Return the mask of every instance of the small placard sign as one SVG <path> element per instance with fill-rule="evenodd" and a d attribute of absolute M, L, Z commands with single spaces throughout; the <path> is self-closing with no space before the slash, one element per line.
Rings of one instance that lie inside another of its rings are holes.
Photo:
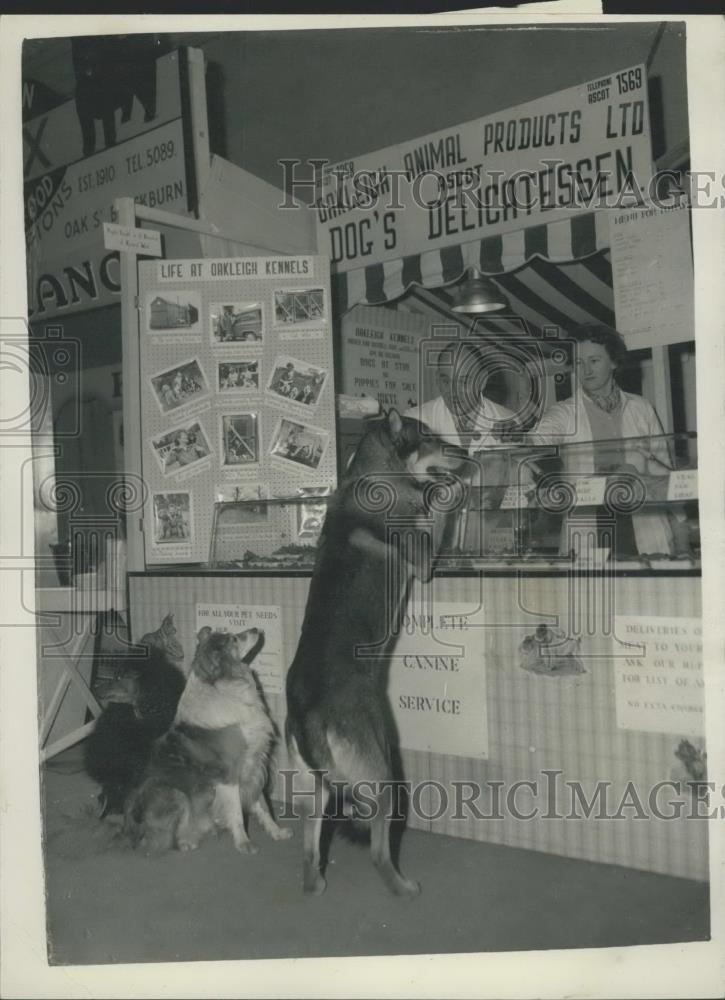
<path fill-rule="evenodd" d="M 575 478 L 574 483 L 576 491 L 576 502 L 577 506 L 599 506 L 603 504 L 605 494 L 606 480 L 606 476 L 584 476 Z"/>
<path fill-rule="evenodd" d="M 103 222 L 104 245 L 106 249 L 124 252 L 132 252 L 139 255 L 158 257 L 162 257 L 161 240 L 161 235 L 159 231 L 142 229 L 135 227 Z"/>
<path fill-rule="evenodd" d="M 669 476 L 667 495 L 667 501 L 680 501 L 698 499 L 697 469 L 684 469 L 671 472 Z"/>

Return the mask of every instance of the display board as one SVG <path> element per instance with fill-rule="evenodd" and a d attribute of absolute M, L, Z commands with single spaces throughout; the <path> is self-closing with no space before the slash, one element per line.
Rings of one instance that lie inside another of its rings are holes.
<path fill-rule="evenodd" d="M 122 116 L 118 108 L 111 112 L 117 119 L 115 143 L 103 147 L 97 144 L 101 134 L 100 122 L 95 123 L 96 140 L 91 151 L 84 147 L 83 124 L 74 99 L 24 124 L 25 221 L 28 268 L 29 315 L 35 320 L 64 316 L 78 311 L 118 302 L 120 290 L 119 252 L 104 247 L 103 222 L 111 222 L 115 197 L 132 197 L 139 203 L 177 213 L 186 213 L 189 196 L 181 98 L 182 70 L 179 51 L 158 59 L 149 68 L 153 83 L 143 105 L 139 95 L 130 95 L 130 104 Z"/>
<path fill-rule="evenodd" d="M 457 126 L 326 167 L 315 203 L 318 223 L 318 246 L 327 252 L 336 271 L 345 271 L 556 221 L 606 205 L 636 205 L 653 178 L 646 68 L 641 64 Z"/>
<path fill-rule="evenodd" d="M 417 405 L 421 398 L 421 382 L 419 342 L 429 334 L 429 323 L 423 316 L 380 308 L 372 308 L 358 305 L 345 315 L 342 322 L 342 392 L 350 396 L 376 399 L 383 408 L 394 406 L 402 413 Z"/>
<path fill-rule="evenodd" d="M 144 478 L 149 488 L 144 526 L 147 563 L 208 561 L 215 502 L 310 495 L 336 486 L 336 454 L 328 260 L 320 256 L 281 257 L 150 261 L 139 263 L 139 307 Z M 279 529 L 273 505 L 261 503 L 239 511 L 239 518 L 225 529 L 235 538 L 239 557 L 247 549 L 278 545 L 287 533 Z"/>
<path fill-rule="evenodd" d="M 690 211 L 687 205 L 677 207 L 665 208 L 654 207 L 610 213 L 610 228 L 612 268 L 617 329 L 624 335 L 629 350 L 694 340 L 694 279 L 690 230 Z"/>

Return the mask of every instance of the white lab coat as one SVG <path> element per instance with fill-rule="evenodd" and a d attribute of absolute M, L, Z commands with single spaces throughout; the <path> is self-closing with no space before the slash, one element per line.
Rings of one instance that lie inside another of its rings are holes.
<path fill-rule="evenodd" d="M 666 439 L 656 436 L 665 433 L 653 406 L 643 397 L 620 390 L 623 399 L 622 416 L 622 437 L 624 442 L 625 460 L 644 474 L 665 475 L 665 467 L 671 468 L 672 464 Z M 537 444 L 576 445 L 592 441 L 592 431 L 580 388 L 573 397 L 553 405 L 545 412 L 536 429 L 527 436 L 527 440 Z M 632 517 L 635 538 L 639 554 L 672 553 L 674 546 L 672 529 L 667 514 L 644 507 Z M 594 449 L 583 447 L 563 448 L 564 471 L 569 474 L 590 474 L 594 472 Z M 658 461 L 650 461 L 638 451 L 638 447 L 647 449 Z M 644 441 L 631 441 L 636 438 L 649 439 Z"/>

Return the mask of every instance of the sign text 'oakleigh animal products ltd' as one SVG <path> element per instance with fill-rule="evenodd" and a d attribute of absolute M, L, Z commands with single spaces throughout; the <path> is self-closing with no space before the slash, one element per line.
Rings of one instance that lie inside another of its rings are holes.
<path fill-rule="evenodd" d="M 325 168 L 315 204 L 320 252 L 327 253 L 337 271 L 347 271 L 566 218 L 604 205 L 623 208 L 639 203 L 653 182 L 646 70 L 636 66 L 509 109 Z"/>

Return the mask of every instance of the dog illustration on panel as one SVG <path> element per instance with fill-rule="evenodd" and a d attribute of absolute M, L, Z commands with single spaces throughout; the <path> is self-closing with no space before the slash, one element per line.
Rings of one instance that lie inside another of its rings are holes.
<path fill-rule="evenodd" d="M 155 743 L 144 781 L 128 800 L 124 824 L 133 846 L 142 846 L 150 852 L 172 849 L 194 850 L 203 836 L 214 828 L 230 830 L 237 851 L 253 855 L 258 849 L 249 838 L 244 822 L 251 812 L 274 840 L 288 839 L 293 831 L 278 826 L 271 814 L 265 793 L 270 757 L 276 741 L 276 730 L 250 665 L 264 646 L 264 633 L 254 627 L 238 634 L 215 632 L 206 627 L 199 631 L 197 649 L 172 729 Z"/>
<path fill-rule="evenodd" d="M 391 857 L 390 823 L 396 817 L 393 802 L 397 772 L 396 728 L 387 693 L 387 671 L 398 619 L 404 607 L 413 574 L 426 582 L 432 575 L 430 490 L 443 487 L 462 496 L 462 484 L 455 474 L 462 469 L 467 453 L 434 437 L 426 426 L 393 410 L 370 423 L 348 466 L 338 492 L 332 500 L 322 530 L 298 648 L 288 674 L 286 735 L 296 789 L 295 803 L 303 812 L 304 852 L 304 891 L 320 895 L 327 885 L 321 871 L 320 840 L 323 814 L 333 789 L 353 813 L 361 814 L 359 790 L 365 785 L 367 803 L 375 806 L 365 818 L 370 834 L 372 860 L 389 890 L 400 896 L 416 896 L 420 886 L 399 874 Z M 390 526 L 396 521 L 407 526 L 394 534 Z"/>

